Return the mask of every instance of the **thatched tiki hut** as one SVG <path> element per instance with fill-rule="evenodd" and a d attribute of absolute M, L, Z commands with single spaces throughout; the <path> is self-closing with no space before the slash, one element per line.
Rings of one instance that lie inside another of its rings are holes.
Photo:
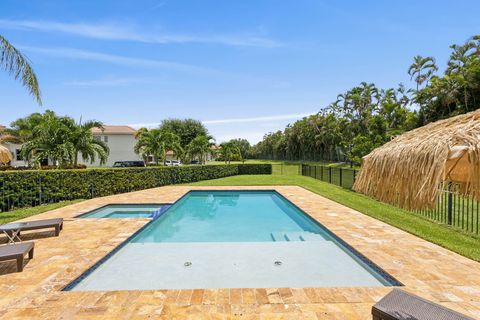
<path fill-rule="evenodd" d="M 354 185 L 354 190 L 372 196 L 380 201 L 398 205 L 408 209 L 415 209 L 434 208 L 437 197 L 443 188 L 454 187 L 463 195 L 472 196 L 480 201 L 480 109 L 466 114 L 435 122 L 400 135 L 384 145 L 374 150 L 363 158 L 362 168 Z"/>
<path fill-rule="evenodd" d="M 0 165 L 7 164 L 13 159 L 11 154 L 9 150 L 5 147 L 1 145 L 0 146 Z"/>

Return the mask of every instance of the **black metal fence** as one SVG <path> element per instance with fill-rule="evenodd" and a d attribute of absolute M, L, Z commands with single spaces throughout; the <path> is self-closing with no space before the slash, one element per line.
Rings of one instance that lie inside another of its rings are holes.
<path fill-rule="evenodd" d="M 275 175 L 301 175 L 301 168 L 302 168 L 301 164 L 297 163 L 273 163 L 272 166 L 272 174 Z"/>
<path fill-rule="evenodd" d="M 480 216 L 479 212 L 480 208 L 480 202 L 470 197 L 461 196 L 457 191 L 455 187 L 451 186 L 448 190 L 442 190 L 438 198 L 434 209 L 422 210 L 413 210 L 412 212 L 423 216 L 434 221 L 452 226 L 474 234 L 480 234 Z M 331 167 L 318 165 L 310 165 L 302 164 L 301 169 L 301 174 L 348 189 L 352 189 L 354 183 L 358 172 L 356 169 Z"/>
<path fill-rule="evenodd" d="M 342 187 L 348 189 L 352 189 L 358 171 L 354 169 L 346 168 L 342 168 L 326 166 L 316 165 L 307 165 L 303 164 L 301 170 L 303 176 L 307 176 Z"/>

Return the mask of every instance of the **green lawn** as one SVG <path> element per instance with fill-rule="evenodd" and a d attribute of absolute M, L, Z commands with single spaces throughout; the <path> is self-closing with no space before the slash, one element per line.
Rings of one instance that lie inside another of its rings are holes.
<path fill-rule="evenodd" d="M 323 182 L 307 177 L 296 175 L 244 175 L 197 182 L 189 185 L 215 186 L 256 185 L 298 185 L 332 200 L 401 229 L 472 259 L 480 262 L 480 237 L 475 235 L 468 234 L 448 226 L 436 223 L 413 213 L 379 202 L 360 194 Z"/>
<path fill-rule="evenodd" d="M 311 161 L 294 161 L 274 160 L 249 159 L 244 162 L 240 161 L 233 161 L 230 163 L 235 164 L 245 163 L 252 164 L 259 163 L 266 164 L 271 163 L 269 164 L 278 165 L 282 164 L 285 165 L 294 165 L 298 166 L 303 163 L 313 165 L 319 165 L 346 168 L 350 168 L 350 165 L 346 163 L 341 163 L 323 162 L 319 161 L 315 162 Z M 210 161 L 205 164 L 211 165 L 220 164 L 226 164 L 222 161 Z M 359 169 L 358 165 L 353 167 L 356 169 Z"/>
<path fill-rule="evenodd" d="M 71 201 L 65 201 L 57 203 L 41 205 L 39 206 L 28 208 L 19 209 L 6 212 L 0 212 L 0 224 L 2 224 L 21 219 L 34 215 L 42 213 L 51 210 L 59 208 L 75 203 L 79 202 L 84 200 L 73 200 Z"/>

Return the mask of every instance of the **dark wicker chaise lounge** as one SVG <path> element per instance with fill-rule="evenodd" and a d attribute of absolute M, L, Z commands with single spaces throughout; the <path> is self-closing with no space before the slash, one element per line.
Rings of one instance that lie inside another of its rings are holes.
<path fill-rule="evenodd" d="M 394 289 L 377 303 L 372 308 L 372 315 L 374 320 L 474 320 L 474 319 L 466 316 L 437 304 L 398 289 Z"/>
<path fill-rule="evenodd" d="M 11 223 L 0 226 L 0 231 L 3 231 L 7 233 L 12 233 L 12 227 L 14 224 L 18 236 L 23 231 L 34 230 L 51 228 L 55 228 L 55 236 L 58 236 L 63 227 L 63 218 L 54 218 L 52 219 L 38 220 L 34 221 L 18 222 Z"/>
<path fill-rule="evenodd" d="M 24 256 L 28 253 L 29 260 L 33 258 L 34 250 L 34 242 L 22 242 L 24 243 L 9 244 L 0 246 L 0 261 L 15 260 L 17 261 L 17 271 L 19 272 L 23 271 Z"/>

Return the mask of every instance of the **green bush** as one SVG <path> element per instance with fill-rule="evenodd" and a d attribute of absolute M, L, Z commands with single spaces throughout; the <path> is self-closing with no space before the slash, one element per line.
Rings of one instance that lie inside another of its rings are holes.
<path fill-rule="evenodd" d="M 0 211 L 7 211 L 13 208 L 18 208 L 34 206 L 45 203 L 52 203 L 65 200 L 86 199 L 174 184 L 193 182 L 203 180 L 214 179 L 241 174 L 271 174 L 271 166 L 263 164 L 232 164 L 230 165 L 188 166 L 176 167 L 121 168 L 90 169 L 46 170 L 8 171 L 0 172 Z"/>

